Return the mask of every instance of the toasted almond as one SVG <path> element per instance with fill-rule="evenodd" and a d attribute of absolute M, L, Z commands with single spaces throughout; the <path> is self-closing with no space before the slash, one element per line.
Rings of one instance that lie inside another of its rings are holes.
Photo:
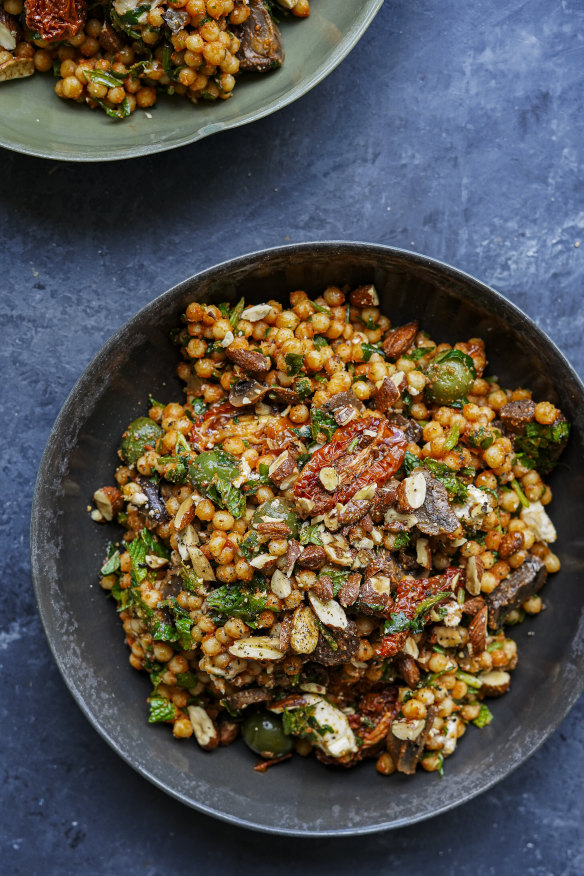
<path fill-rule="evenodd" d="M 391 728 L 392 734 L 397 738 L 403 741 L 412 741 L 418 738 L 424 729 L 425 723 L 425 719 L 415 719 L 407 721 L 405 720 L 397 721 L 393 721 Z"/>
<path fill-rule="evenodd" d="M 169 560 L 167 558 L 152 554 L 150 554 L 145 556 L 145 561 L 149 568 L 153 569 L 157 569 L 162 567 L 168 564 Z"/>
<path fill-rule="evenodd" d="M 11 58 L 0 65 L 0 82 L 32 76 L 35 71 L 34 63 L 31 58 Z"/>
<path fill-rule="evenodd" d="M 481 591 L 481 583 L 484 572 L 484 565 L 482 560 L 476 556 L 472 556 L 468 558 L 466 569 L 466 590 L 473 596 L 478 596 Z"/>
<path fill-rule="evenodd" d="M 216 748 L 219 742 L 219 735 L 214 723 L 206 711 L 201 706 L 188 706 L 187 709 L 190 721 L 193 727 L 195 737 L 199 745 L 206 750 L 211 750 Z"/>
<path fill-rule="evenodd" d="M 486 647 L 487 631 L 488 609 L 485 604 L 474 616 L 468 627 L 468 635 L 472 654 L 477 655 L 483 652 Z"/>
<path fill-rule="evenodd" d="M 511 677 L 508 672 L 501 670 L 493 670 L 479 674 L 478 678 L 481 682 L 481 692 L 487 696 L 494 697 L 502 695 L 509 689 Z"/>
<path fill-rule="evenodd" d="M 13 51 L 16 47 L 16 39 L 15 35 L 4 23 L 0 22 L 0 48 L 4 49 L 8 51 Z"/>
<path fill-rule="evenodd" d="M 339 486 L 339 475 L 333 467 L 323 467 L 319 473 L 319 479 L 326 490 L 332 493 Z"/>
<path fill-rule="evenodd" d="M 325 553 L 331 561 L 337 565 L 348 567 L 352 565 L 354 557 L 349 549 L 334 542 L 331 542 L 323 545 Z"/>
<path fill-rule="evenodd" d="M 241 313 L 241 318 L 250 322 L 257 322 L 262 320 L 271 313 L 272 307 L 268 304 L 259 304 L 247 308 Z"/>
<path fill-rule="evenodd" d="M 437 625 L 432 628 L 431 637 L 432 641 L 445 648 L 460 647 L 464 645 L 468 639 L 468 635 L 467 630 L 463 627 L 450 627 Z"/>
<path fill-rule="evenodd" d="M 308 516 L 314 507 L 314 503 L 313 501 L 303 497 L 301 497 L 296 499 L 296 504 L 300 514 L 304 517 Z"/>
<path fill-rule="evenodd" d="M 428 570 L 432 568 L 432 562 L 431 551 L 429 545 L 429 540 L 426 538 L 418 538 L 416 545 L 416 558 L 419 565 Z"/>
<path fill-rule="evenodd" d="M 410 636 L 406 640 L 406 641 L 402 650 L 406 655 L 410 656 L 415 659 L 417 659 L 419 655 L 419 649 L 417 644 L 414 638 Z"/>
<path fill-rule="evenodd" d="M 194 544 L 185 544 L 194 572 L 204 581 L 215 581 L 215 574 L 209 561 L 200 548 Z"/>
<path fill-rule="evenodd" d="M 414 511 L 422 506 L 425 500 L 426 494 L 426 480 L 423 473 L 419 471 L 407 477 L 400 483 L 397 491 L 398 505 L 403 512 Z"/>
<path fill-rule="evenodd" d="M 292 588 L 290 580 L 283 572 L 278 569 L 276 569 L 273 574 L 271 580 L 271 589 L 273 593 L 281 599 L 285 599 L 292 593 Z"/>
<path fill-rule="evenodd" d="M 375 494 L 377 486 L 374 482 L 363 487 L 352 497 L 352 501 L 367 500 L 371 500 Z"/>
<path fill-rule="evenodd" d="M 280 660 L 284 655 L 278 645 L 278 640 L 267 636 L 254 636 L 240 639 L 232 643 L 229 647 L 229 652 L 234 656 L 242 659 L 263 660 Z"/>
<path fill-rule="evenodd" d="M 106 486 L 99 489 L 94 493 L 93 500 L 98 509 L 106 521 L 112 521 L 115 515 L 123 510 L 123 501 L 122 492 L 116 487 L 110 486 Z"/>
<path fill-rule="evenodd" d="M 189 496 L 181 503 L 174 519 L 174 527 L 177 532 L 181 530 L 191 523 L 195 517 L 195 507 L 193 497 Z"/>
<path fill-rule="evenodd" d="M 256 556 L 249 560 L 250 564 L 253 567 L 261 570 L 275 560 L 276 558 L 272 555 L 268 553 L 263 553 Z"/>
<path fill-rule="evenodd" d="M 316 621 L 315 616 L 310 606 L 305 605 L 297 608 L 294 614 L 293 619 L 290 642 L 292 649 L 298 654 L 309 654 L 314 651 L 318 643 L 319 633 Z"/>
<path fill-rule="evenodd" d="M 323 600 L 312 591 L 309 591 L 308 598 L 315 613 L 321 622 L 326 626 L 338 629 L 346 629 L 348 622 L 346 614 L 344 610 L 335 599 Z"/>

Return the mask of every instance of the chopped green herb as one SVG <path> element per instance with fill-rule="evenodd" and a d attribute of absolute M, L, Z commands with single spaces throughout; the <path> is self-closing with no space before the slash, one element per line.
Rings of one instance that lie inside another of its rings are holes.
<path fill-rule="evenodd" d="M 557 421 L 550 425 L 543 425 L 535 422 L 526 424 L 525 429 L 525 434 L 514 439 L 514 446 L 517 452 L 518 461 L 527 467 L 534 468 L 540 473 L 545 475 L 550 473 L 556 464 L 555 454 L 559 445 L 563 445 L 570 433 L 570 424 L 564 421 Z"/>
<path fill-rule="evenodd" d="M 101 576 L 107 576 L 117 572 L 120 568 L 120 553 L 110 541 L 107 551 L 107 560 L 101 568 L 100 573 Z"/>
<path fill-rule="evenodd" d="M 150 713 L 147 723 L 156 723 L 173 721 L 178 715 L 177 707 L 169 700 L 163 697 L 156 696 L 149 699 Z"/>
<path fill-rule="evenodd" d="M 335 568 L 323 568 L 319 574 L 319 575 L 326 575 L 331 579 L 333 586 L 333 595 L 336 596 L 346 581 L 351 571 L 342 571 Z"/>
<path fill-rule="evenodd" d="M 285 356 L 287 371 L 288 376 L 295 376 L 301 371 L 304 363 L 304 357 L 302 354 L 288 353 Z"/>
<path fill-rule="evenodd" d="M 362 342 L 360 346 L 363 354 L 363 362 L 369 362 L 373 353 L 378 353 L 384 356 L 383 350 L 381 344 L 373 344 L 365 342 Z"/>
<path fill-rule="evenodd" d="M 427 458 L 424 462 L 426 467 L 434 477 L 435 477 L 444 485 L 448 492 L 455 502 L 461 503 L 465 502 L 468 496 L 468 491 L 467 486 L 449 467 L 446 463 Z M 467 469 L 462 469 L 460 473 L 464 476 L 470 476 Z M 475 469 L 471 469 L 473 475 Z"/>
<path fill-rule="evenodd" d="M 312 525 L 304 524 L 301 529 L 299 535 L 299 540 L 301 545 L 305 545 L 312 544 L 322 546 L 323 542 L 318 528 L 318 524 Z"/>
<path fill-rule="evenodd" d="M 256 531 L 250 530 L 239 544 L 239 551 L 246 559 L 250 559 L 257 551 L 258 547 L 258 535 Z"/>
<path fill-rule="evenodd" d="M 252 628 L 256 627 L 259 614 L 267 609 L 267 595 L 258 591 L 243 583 L 237 583 L 232 585 L 224 585 L 212 591 L 207 597 L 207 604 L 210 610 L 217 615 L 239 618 Z"/>
<path fill-rule="evenodd" d="M 330 441 L 337 428 L 337 424 L 332 414 L 321 411 L 317 409 L 311 412 L 311 425 L 312 437 L 316 442 L 320 433 L 322 433 L 325 437 L 326 441 Z"/>
<path fill-rule="evenodd" d="M 518 497 L 521 505 L 525 507 L 529 507 L 529 501 L 525 495 L 519 483 L 515 477 L 511 482 L 512 488 Z"/>
<path fill-rule="evenodd" d="M 470 674 L 461 670 L 457 670 L 456 674 L 456 678 L 460 681 L 464 682 L 468 687 L 475 689 L 481 689 L 482 683 L 477 677 Z"/>
<path fill-rule="evenodd" d="M 404 354 L 402 358 L 408 359 L 414 361 L 418 361 L 426 355 L 434 351 L 435 347 L 420 347 L 408 354 Z"/>
<path fill-rule="evenodd" d="M 487 706 L 483 703 L 481 706 L 479 714 L 475 720 L 474 718 L 473 724 L 481 729 L 488 725 L 493 720 L 493 716 L 491 712 Z"/>
<path fill-rule="evenodd" d="M 313 390 L 312 385 L 310 379 L 306 377 L 302 377 L 295 381 L 294 387 L 299 396 L 301 401 L 303 401 L 313 395 Z"/>
<path fill-rule="evenodd" d="M 458 423 L 455 423 L 449 431 L 444 440 L 444 449 L 448 451 L 452 450 L 458 442 L 459 437 L 460 433 L 460 427 Z"/>
<path fill-rule="evenodd" d="M 396 534 L 394 544 L 393 551 L 398 551 L 407 548 L 410 543 L 411 536 L 409 532 L 403 531 Z"/>
<path fill-rule="evenodd" d="M 397 473 L 398 476 L 405 477 L 409 476 L 413 470 L 415 468 L 421 464 L 420 459 L 409 451 L 406 451 L 403 461 Z"/>
<path fill-rule="evenodd" d="M 245 302 L 243 296 L 235 306 L 228 317 L 233 328 L 236 328 L 238 323 L 241 318 L 242 313 L 245 308 Z"/>

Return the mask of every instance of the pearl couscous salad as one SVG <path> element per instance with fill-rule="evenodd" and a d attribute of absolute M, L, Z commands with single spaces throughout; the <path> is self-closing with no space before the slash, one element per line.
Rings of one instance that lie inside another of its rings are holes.
<path fill-rule="evenodd" d="M 540 589 L 561 564 L 551 547 L 557 535 L 547 510 L 553 495 L 544 478 L 551 472 L 569 436 L 569 424 L 551 401 L 534 401 L 528 388 L 507 389 L 487 371 L 485 344 L 477 337 L 444 344 L 414 322 L 395 326 L 380 310 L 377 289 L 368 284 L 354 289 L 330 287 L 317 296 L 294 290 L 287 303 L 189 304 L 173 337 L 182 356 L 177 373 L 185 384 L 184 401 L 150 398 L 147 415 L 134 420 L 122 435 L 114 482 L 95 491 L 92 518 L 101 523 L 116 521 L 125 531 L 110 546 L 101 571 L 101 586 L 115 598 L 134 668 L 150 675 L 149 722 L 168 724 L 177 739 L 190 739 L 207 751 L 233 742 L 239 735 L 260 758 L 257 770 L 294 756 L 314 754 L 323 763 L 350 767 L 370 757 L 381 775 L 441 770 L 467 730 L 479 732 L 493 721 L 488 702 L 508 691 L 518 656 L 511 627 L 543 609 Z"/>
<path fill-rule="evenodd" d="M 310 11 L 308 0 L 125 0 L 99 0 L 91 4 L 84 0 L 0 0 L 0 82 L 31 76 L 36 72 L 53 74 L 56 78 L 55 92 L 61 98 L 101 109 L 113 119 L 122 119 L 132 114 L 137 107 L 147 109 L 153 107 L 160 92 L 182 96 L 193 102 L 223 100 L 231 97 L 239 74 L 246 71 L 264 73 L 280 67 L 284 60 L 282 38 L 277 22 L 280 16 L 308 17 Z"/>

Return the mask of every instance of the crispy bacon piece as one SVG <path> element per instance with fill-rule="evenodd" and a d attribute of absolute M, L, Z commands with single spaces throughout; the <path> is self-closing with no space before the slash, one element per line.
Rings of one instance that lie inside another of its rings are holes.
<path fill-rule="evenodd" d="M 87 10 L 86 0 L 25 0 L 26 25 L 42 39 L 48 41 L 59 41 L 68 39 L 75 36 L 81 29 L 86 20 Z"/>
<path fill-rule="evenodd" d="M 305 498 L 314 503 L 311 513 L 315 515 L 330 510 L 338 503 L 345 504 L 362 488 L 373 483 L 379 486 L 386 482 L 397 470 L 403 461 L 407 442 L 402 431 L 389 425 L 385 418 L 377 413 L 369 417 L 352 421 L 347 425 L 336 430 L 329 442 L 313 454 L 310 461 L 306 464 L 294 486 L 295 499 Z M 319 473 L 324 467 L 334 467 L 339 478 L 339 487 L 333 492 L 327 492 L 320 480 Z"/>
<path fill-rule="evenodd" d="M 452 584 L 460 575 L 460 569 L 448 568 L 443 574 L 429 578 L 417 579 L 405 577 L 398 583 L 395 600 L 386 611 L 388 617 L 400 615 L 405 621 L 412 621 L 421 603 L 430 596 L 434 596 L 444 591 L 447 599 L 452 596 Z M 380 657 L 386 658 L 393 657 L 401 651 L 410 633 L 409 628 L 402 631 L 388 634 L 383 637 L 377 648 L 377 652 Z"/>

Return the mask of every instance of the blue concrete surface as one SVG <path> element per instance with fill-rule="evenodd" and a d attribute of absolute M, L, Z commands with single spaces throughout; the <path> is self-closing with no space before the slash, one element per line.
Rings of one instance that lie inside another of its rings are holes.
<path fill-rule="evenodd" d="M 375 23 L 347 60 L 310 95 L 270 118 L 178 151 L 131 162 L 92 166 L 56 164 L 3 152 L 0 156 L 0 411 L 3 427 L 1 478 L 0 694 L 2 791 L 0 802 L 0 872 L 10 874 L 233 874 L 325 874 L 373 873 L 576 876 L 584 873 L 583 830 L 584 704 L 581 700 L 555 734 L 529 762 L 488 793 L 449 814 L 412 828 L 358 840 L 288 841 L 229 828 L 190 811 L 149 785 L 115 756 L 82 716 L 54 667 L 33 603 L 27 549 L 30 500 L 38 461 L 57 412 L 80 372 L 115 328 L 150 299 L 184 277 L 215 262 L 256 248 L 309 239 L 360 239 L 411 248 L 445 260 L 490 283 L 528 311 L 584 374 L 582 279 L 584 248 L 583 111 L 584 7 L 580 0 L 469 0 L 465 3 L 387 0 Z"/>

